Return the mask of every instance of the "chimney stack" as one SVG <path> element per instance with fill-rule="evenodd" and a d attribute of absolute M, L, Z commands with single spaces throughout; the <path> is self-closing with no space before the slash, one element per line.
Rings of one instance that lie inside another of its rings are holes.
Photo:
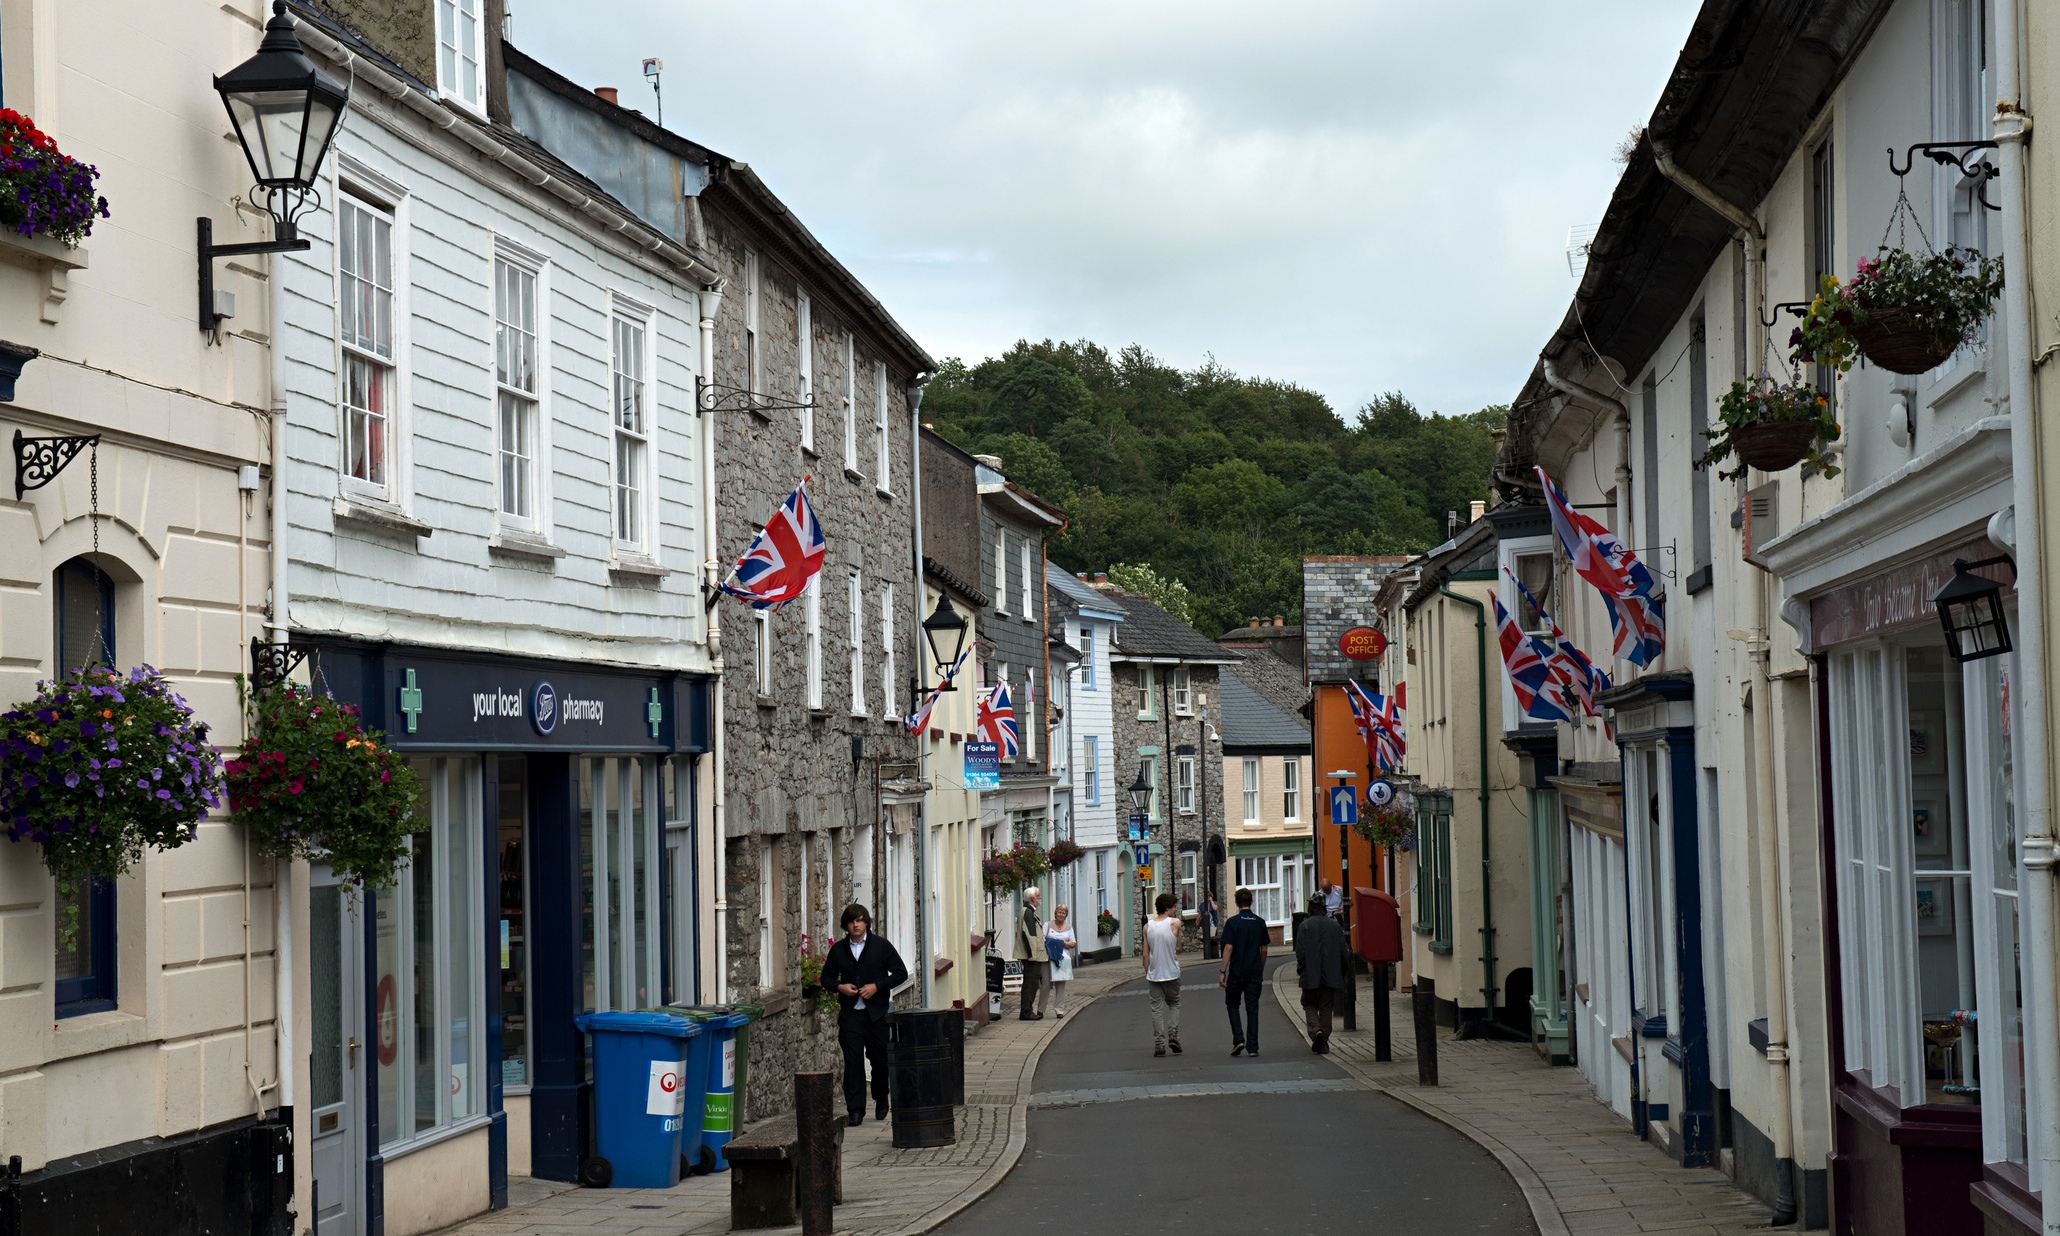
<path fill-rule="evenodd" d="M 1284 615 L 1273 616 L 1271 625 L 1276 628 L 1285 626 Z"/>
<path fill-rule="evenodd" d="M 1254 616 L 1249 619 L 1249 626 L 1252 628 L 1258 628 L 1261 624 L 1262 620 L 1259 616 Z"/>
<path fill-rule="evenodd" d="M 1486 505 L 1485 500 L 1472 500 L 1469 505 L 1469 521 L 1474 522 L 1482 518 Z"/>
<path fill-rule="evenodd" d="M 1094 583 L 1099 586 L 1108 584 L 1108 576 L 1106 572 L 1096 572 L 1094 576 Z"/>
<path fill-rule="evenodd" d="M 610 104 L 619 106 L 619 92 L 617 87 L 596 87 L 594 93 L 599 97 Z"/>

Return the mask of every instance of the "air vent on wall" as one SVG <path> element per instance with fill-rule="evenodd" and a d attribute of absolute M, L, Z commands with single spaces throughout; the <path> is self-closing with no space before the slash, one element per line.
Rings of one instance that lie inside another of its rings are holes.
<path fill-rule="evenodd" d="M 1776 538 L 1783 530 L 1779 522 L 1778 481 L 1770 481 L 1757 488 L 1748 491 L 1742 504 L 1742 556 L 1746 561 L 1765 570 L 1767 564 L 1757 548 Z"/>

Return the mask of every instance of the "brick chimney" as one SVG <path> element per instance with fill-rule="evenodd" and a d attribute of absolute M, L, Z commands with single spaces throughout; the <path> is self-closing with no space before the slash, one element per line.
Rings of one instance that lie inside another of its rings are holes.
<path fill-rule="evenodd" d="M 1484 500 L 1472 500 L 1469 505 L 1469 522 L 1476 522 L 1483 516 L 1486 504 Z"/>
<path fill-rule="evenodd" d="M 619 106 L 619 92 L 617 87 L 596 87 L 594 93 L 609 104 Z"/>

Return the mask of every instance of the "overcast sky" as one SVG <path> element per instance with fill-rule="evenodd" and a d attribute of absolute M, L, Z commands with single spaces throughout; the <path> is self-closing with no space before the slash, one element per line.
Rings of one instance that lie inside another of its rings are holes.
<path fill-rule="evenodd" d="M 978 361 L 1027 336 L 1138 345 L 1183 368 L 1213 356 L 1234 372 L 1295 382 L 1323 393 L 1345 417 L 1377 393 L 1400 389 L 1425 409 L 1457 413 L 1512 399 L 1574 290 L 1563 253 L 1568 226 L 1598 221 L 1618 174 L 1615 146 L 1649 115 L 1697 9 L 1693 0 L 1266 0 L 1131 0 L 947 3 L 942 0 L 511 0 L 514 42 L 583 84 L 619 86 L 623 104 L 653 110 L 640 59 L 663 57 L 666 126 L 753 167 L 933 355 Z"/>

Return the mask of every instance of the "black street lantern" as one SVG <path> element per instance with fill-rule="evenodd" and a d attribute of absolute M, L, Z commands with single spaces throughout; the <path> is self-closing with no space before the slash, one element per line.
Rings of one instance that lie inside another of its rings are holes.
<path fill-rule="evenodd" d="M 1964 663 L 2010 652 L 2012 647 L 2009 628 L 2002 604 L 2002 584 L 1972 572 L 1975 568 L 2008 563 L 2014 572 L 2014 563 L 2007 555 L 1972 561 L 1954 560 L 1954 577 L 1934 597 L 1950 653 L 1957 662 Z"/>
<path fill-rule="evenodd" d="M 216 298 L 212 261 L 219 257 L 308 250 L 309 242 L 298 237 L 297 218 L 311 203 L 320 201 L 315 187 L 321 166 L 348 104 L 348 90 L 318 70 L 302 49 L 284 0 L 276 0 L 258 54 L 214 80 L 258 187 L 250 198 L 263 203 L 274 222 L 274 240 L 215 246 L 210 218 L 197 220 L 199 275 L 199 327 L 210 335 L 233 309 L 227 297 Z"/>
<path fill-rule="evenodd" d="M 1146 779 L 1142 762 L 1136 780 L 1128 789 L 1134 813 L 1143 814 L 1147 811 L 1154 787 Z"/>
<path fill-rule="evenodd" d="M 956 690 L 949 676 L 962 651 L 969 628 L 967 620 L 954 607 L 947 594 L 940 594 L 939 602 L 932 612 L 921 624 L 932 654 L 942 690 Z"/>

